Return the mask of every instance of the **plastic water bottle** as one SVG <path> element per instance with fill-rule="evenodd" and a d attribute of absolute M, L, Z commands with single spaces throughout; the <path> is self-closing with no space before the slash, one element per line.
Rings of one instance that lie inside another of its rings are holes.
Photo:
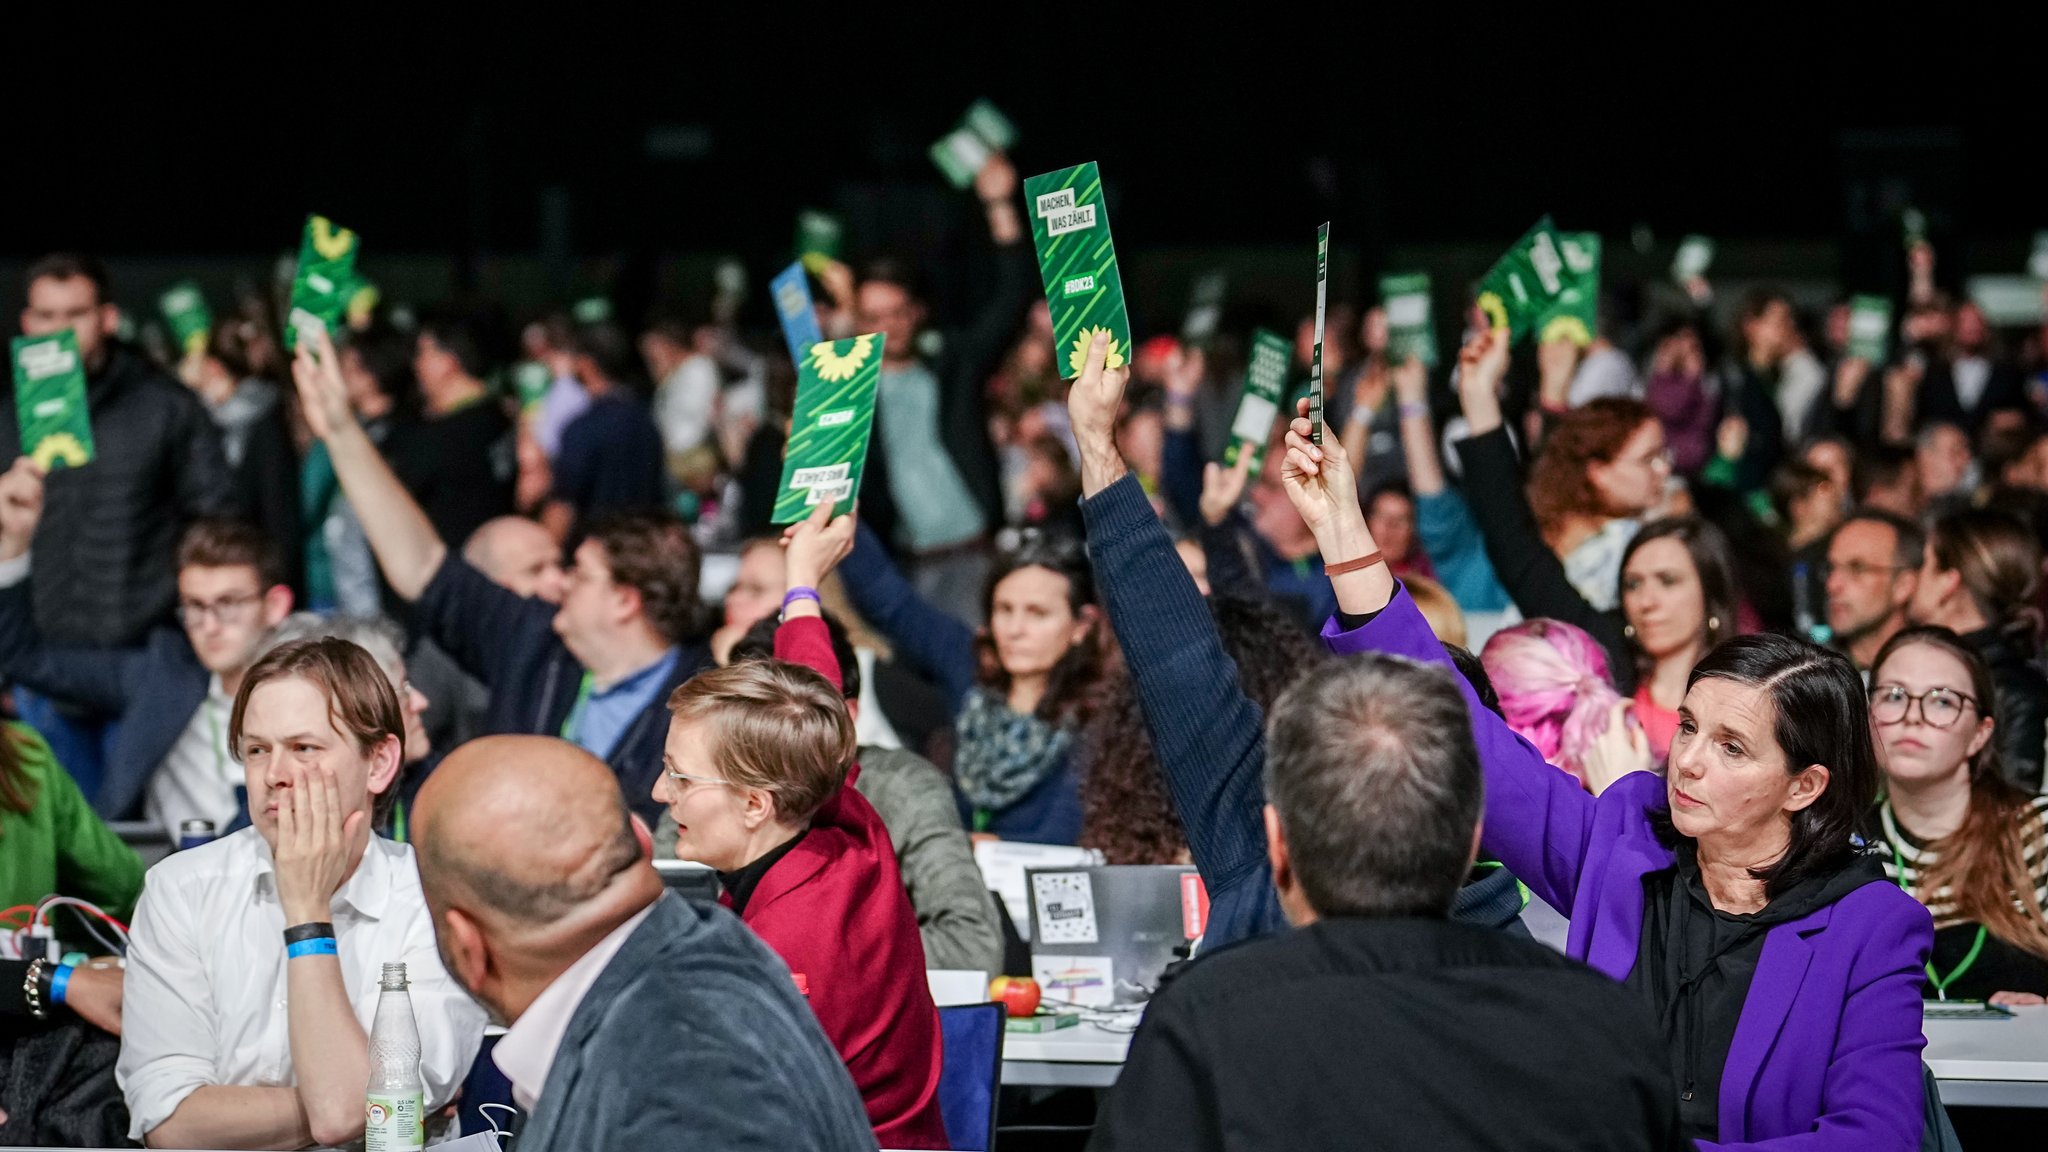
<path fill-rule="evenodd" d="M 365 1152 L 421 1152 L 425 1145 L 424 1086 L 420 1071 L 421 1043 L 409 995 L 406 967 L 402 962 L 383 964 L 379 1004 L 369 1040 L 370 1074 L 366 1100 Z"/>

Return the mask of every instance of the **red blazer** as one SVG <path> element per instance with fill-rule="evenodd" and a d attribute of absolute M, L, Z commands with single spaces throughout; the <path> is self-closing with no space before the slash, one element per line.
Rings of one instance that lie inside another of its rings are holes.
<path fill-rule="evenodd" d="M 885 1148 L 950 1148 L 938 1102 L 942 1054 L 941 1029 L 926 979 L 924 951 L 887 830 L 871 804 L 852 786 L 857 765 L 844 786 L 814 815 L 804 838 L 762 877 L 741 918 L 786 962 L 861 1093 L 879 1144 Z M 811 667 L 839 686 L 839 671 L 824 624 L 816 618 L 797 618 L 776 632 L 776 657 Z"/>

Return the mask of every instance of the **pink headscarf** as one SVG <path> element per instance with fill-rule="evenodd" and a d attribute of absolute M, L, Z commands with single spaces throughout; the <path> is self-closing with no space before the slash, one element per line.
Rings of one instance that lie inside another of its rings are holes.
<path fill-rule="evenodd" d="M 1574 625 L 1550 619 L 1528 621 L 1495 633 L 1486 643 L 1480 658 L 1498 694 L 1508 726 L 1535 746 L 1549 762 L 1584 781 L 1580 758 L 1606 730 L 1613 707 L 1620 699 L 1612 684 L 1604 650 L 1589 634 Z"/>

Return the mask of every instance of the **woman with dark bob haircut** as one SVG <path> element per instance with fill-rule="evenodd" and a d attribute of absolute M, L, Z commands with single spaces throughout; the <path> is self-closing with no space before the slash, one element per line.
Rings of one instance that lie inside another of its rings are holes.
<path fill-rule="evenodd" d="M 1482 708 L 1469 708 L 1486 777 L 1483 847 L 1571 922 L 1567 951 L 1639 992 L 1655 1014 L 1665 1035 L 1683 1133 L 1698 1146 L 1908 1152 L 1919 1147 L 1925 1123 L 1920 984 L 1933 939 L 1931 919 L 1853 840 L 1875 802 L 1879 773 L 1864 686 L 1845 658 L 1800 640 L 1768 635 L 1730 639 L 1707 653 L 1688 677 L 1666 774 L 1631 773 L 1595 799 Z M 1442 648 L 1379 555 L 1358 507 L 1354 477 L 1340 446 L 1313 446 L 1302 418 L 1289 430 L 1282 482 L 1319 541 L 1340 609 L 1323 636 L 1337 654 L 1375 651 L 1444 663 Z M 1467 372 L 1506 358 L 1507 332 L 1481 331 L 1460 355 Z"/>

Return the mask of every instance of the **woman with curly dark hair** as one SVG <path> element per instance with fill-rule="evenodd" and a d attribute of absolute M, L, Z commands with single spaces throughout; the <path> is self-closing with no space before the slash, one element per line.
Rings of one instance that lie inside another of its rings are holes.
<path fill-rule="evenodd" d="M 1188 848 L 1172 804 L 1128 669 L 1119 660 L 1105 674 L 1096 711 L 1081 736 L 1090 767 L 1081 783 L 1082 845 L 1101 850 L 1110 865 L 1190 863 Z M 1224 648 L 1235 665 L 1242 692 L 1264 712 L 1280 694 L 1325 657 L 1292 616 L 1268 602 L 1218 595 L 1206 601 Z"/>

